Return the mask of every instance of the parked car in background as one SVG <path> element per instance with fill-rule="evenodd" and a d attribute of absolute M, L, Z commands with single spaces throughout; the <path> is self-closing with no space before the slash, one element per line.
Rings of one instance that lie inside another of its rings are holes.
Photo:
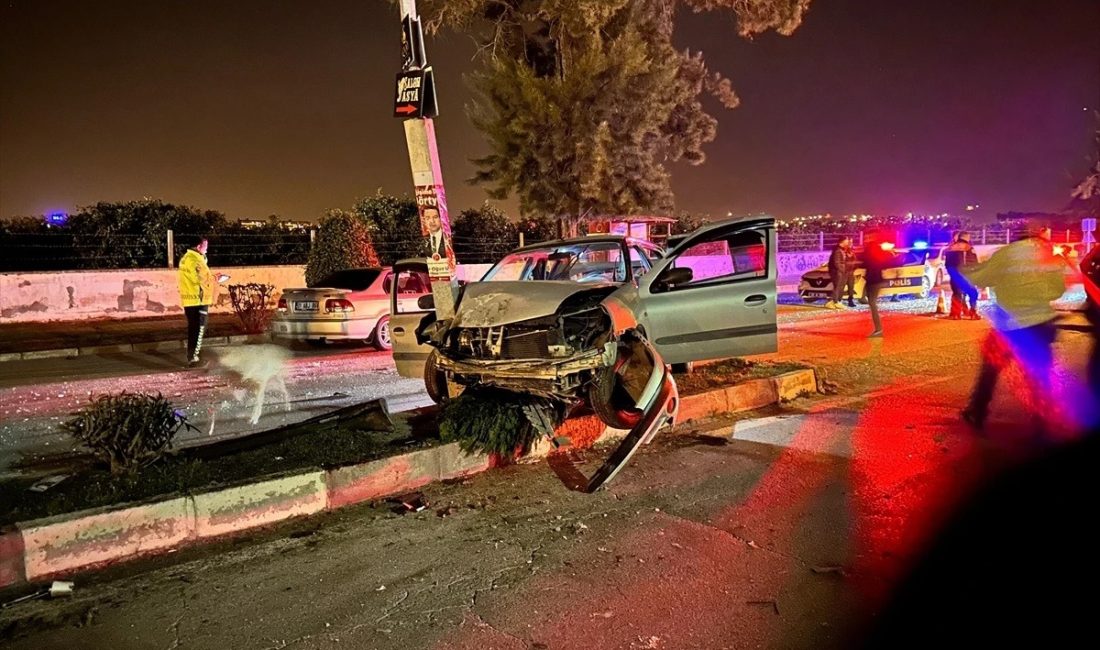
<path fill-rule="evenodd" d="M 946 275 L 937 251 L 929 249 L 906 249 L 893 251 L 894 259 L 893 266 L 883 271 L 884 285 L 880 293 L 882 297 L 888 296 L 894 299 L 905 295 L 922 298 L 928 297 L 933 287 Z M 831 299 L 833 285 L 826 263 L 804 274 L 799 285 L 799 294 L 806 303 Z M 865 270 L 860 261 L 855 271 L 854 291 L 857 298 L 865 302 L 866 298 Z M 856 250 L 857 259 L 862 259 L 862 250 Z"/>
<path fill-rule="evenodd" d="M 392 348 L 389 325 L 390 317 L 390 293 L 393 288 L 393 273 L 390 269 L 372 268 L 360 268 L 338 271 L 323 279 L 317 287 L 285 289 L 278 303 L 277 312 L 272 322 L 271 330 L 276 339 L 299 341 L 320 345 L 333 341 L 355 340 L 370 344 L 379 350 L 387 351 Z M 415 304 L 420 297 L 431 292 L 426 272 L 406 274 L 396 289 L 398 297 L 405 303 Z"/>
<path fill-rule="evenodd" d="M 665 255 L 652 244 L 620 236 L 604 235 L 542 243 L 513 251 L 490 269 L 482 280 L 461 289 L 453 319 L 437 320 L 432 312 L 394 315 L 394 357 L 400 375 L 424 378 L 429 395 L 438 402 L 447 398 L 451 386 L 493 386 L 548 398 L 570 407 L 585 402 L 609 425 L 631 429 L 643 416 L 639 407 L 656 387 L 664 365 L 773 352 L 777 349 L 775 225 L 771 217 L 713 223 L 697 230 Z"/>

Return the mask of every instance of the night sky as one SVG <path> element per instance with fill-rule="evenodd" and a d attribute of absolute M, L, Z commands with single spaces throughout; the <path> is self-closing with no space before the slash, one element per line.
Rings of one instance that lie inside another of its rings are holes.
<path fill-rule="evenodd" d="M 225 211 L 230 217 L 318 218 L 327 208 L 344 207 L 375 191 L 409 194 L 411 181 L 400 121 L 391 117 L 393 78 L 399 63 L 397 10 L 382 0 L 85 1 L 5 0 L 0 12 L 3 75 L 0 108 L 0 217 L 70 209 L 100 200 L 130 200 L 146 196 Z M 704 51 L 712 67 L 732 77 L 743 104 L 730 112 L 709 104 L 719 119 L 719 133 L 703 166 L 677 165 L 673 171 L 679 209 L 712 215 L 766 212 L 781 216 L 817 213 L 960 212 L 966 204 L 980 203 L 983 217 L 1005 210 L 1060 210 L 1087 164 L 1100 96 L 1100 0 L 815 0 L 803 25 L 791 38 L 769 35 L 748 43 L 735 37 L 731 16 L 683 14 L 677 33 L 677 43 Z M 463 108 L 469 94 L 460 76 L 474 68 L 472 41 L 452 32 L 428 41 L 428 55 L 437 72 L 442 116 L 436 121 L 451 210 L 480 205 L 484 192 L 464 181 L 473 174 L 468 159 L 485 152 L 479 135 L 468 123 Z"/>

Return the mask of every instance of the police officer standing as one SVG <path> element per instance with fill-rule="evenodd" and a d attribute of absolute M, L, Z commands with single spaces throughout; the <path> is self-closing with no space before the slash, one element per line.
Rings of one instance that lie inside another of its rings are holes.
<path fill-rule="evenodd" d="M 833 249 L 828 262 L 828 269 L 832 285 L 832 296 L 825 306 L 831 309 L 840 309 L 842 297 L 845 287 L 849 287 L 849 305 L 853 306 L 851 289 L 853 265 L 849 261 L 854 257 L 850 254 L 852 243 L 851 236 L 844 236 Z"/>

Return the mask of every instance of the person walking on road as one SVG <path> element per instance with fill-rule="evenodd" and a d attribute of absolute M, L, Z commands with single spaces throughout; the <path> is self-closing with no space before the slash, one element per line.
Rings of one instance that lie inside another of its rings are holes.
<path fill-rule="evenodd" d="M 855 295 L 855 272 L 858 266 L 858 259 L 849 237 L 849 244 L 844 250 L 844 256 L 847 279 L 846 283 L 847 301 L 848 306 L 852 308 L 857 307 L 854 301 Z"/>
<path fill-rule="evenodd" d="M 985 262 L 964 271 L 967 281 L 974 286 L 987 286 L 994 289 L 998 301 L 989 314 L 994 328 L 982 343 L 982 364 L 967 407 L 962 411 L 962 418 L 976 429 L 983 430 L 1000 371 L 1010 363 L 1015 363 L 1025 377 L 1031 404 L 1033 424 L 1039 435 L 1045 428 L 1045 416 L 1049 414 L 1051 374 L 1053 365 L 1052 347 L 1056 337 L 1056 313 L 1050 303 L 1062 295 L 1065 288 L 1062 265 L 1054 256 L 1049 241 L 1044 239 L 1042 230 L 1033 230 L 1033 236 L 1008 245 L 998 250 Z"/>
<path fill-rule="evenodd" d="M 181 305 L 184 310 L 187 322 L 187 367 L 195 367 L 201 365 L 200 353 L 208 317 L 209 306 L 213 304 L 215 295 L 215 278 L 211 273 L 207 263 L 208 242 L 206 238 L 198 238 L 192 247 L 188 249 L 181 259 L 178 268 L 178 280 Z M 229 277 L 223 275 L 218 277 L 218 281 L 223 281 Z"/>
<path fill-rule="evenodd" d="M 835 309 L 841 308 L 842 295 L 846 287 L 850 287 L 852 283 L 851 276 L 854 269 L 850 268 L 848 251 L 850 251 L 852 243 L 851 237 L 845 235 L 833 249 L 828 262 L 828 269 L 833 288 L 832 297 L 826 304 L 826 308 Z M 851 293 L 849 293 L 849 305 L 854 306 Z"/>
<path fill-rule="evenodd" d="M 878 338 L 883 336 L 883 327 L 878 308 L 878 298 L 884 282 L 883 271 L 893 265 L 893 254 L 890 250 L 890 244 L 882 240 L 879 234 L 872 232 L 865 235 L 865 247 L 863 255 L 863 262 L 865 269 L 865 286 L 864 293 L 868 301 L 874 330 L 868 338 Z"/>
<path fill-rule="evenodd" d="M 1094 246 L 1091 250 L 1080 262 L 1080 270 L 1086 295 L 1086 316 L 1091 326 L 1091 335 L 1093 339 L 1093 346 L 1086 368 L 1086 377 L 1090 393 L 1093 397 L 1094 409 L 1100 408 L 1100 246 Z"/>
<path fill-rule="evenodd" d="M 949 275 L 951 292 L 951 299 L 950 318 L 955 321 L 965 317 L 974 320 L 981 319 L 976 310 L 978 297 L 978 289 L 968 281 L 963 270 L 977 263 L 977 256 L 970 242 L 970 234 L 964 230 L 956 234 L 955 240 L 948 248 L 945 254 L 944 265 Z"/>

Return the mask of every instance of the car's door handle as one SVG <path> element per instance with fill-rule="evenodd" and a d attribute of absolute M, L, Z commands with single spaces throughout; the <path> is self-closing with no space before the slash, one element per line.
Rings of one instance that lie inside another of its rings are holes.
<path fill-rule="evenodd" d="M 755 294 L 748 296 L 745 300 L 745 304 L 752 306 L 755 306 L 765 304 L 767 301 L 767 297 L 762 294 Z"/>
<path fill-rule="evenodd" d="M 405 333 L 405 329 L 402 327 L 396 327 L 392 329 L 394 335 L 402 335 Z"/>

